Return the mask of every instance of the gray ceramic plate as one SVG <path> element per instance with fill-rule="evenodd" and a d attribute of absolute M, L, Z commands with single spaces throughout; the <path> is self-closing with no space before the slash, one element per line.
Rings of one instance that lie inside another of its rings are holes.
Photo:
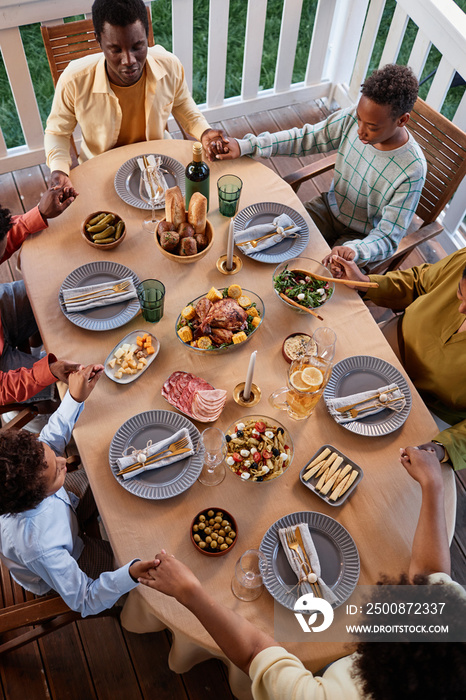
<path fill-rule="evenodd" d="M 387 434 L 401 427 L 407 418 L 411 409 L 412 401 L 411 394 L 407 382 L 399 371 L 393 366 L 382 359 L 371 356 L 352 356 L 337 363 L 334 367 L 329 381 L 323 395 L 326 402 L 331 398 L 347 396 L 369 390 L 376 390 L 381 387 L 395 382 L 406 398 L 406 405 L 398 414 L 388 409 L 375 414 L 342 424 L 342 427 L 355 433 L 367 436 L 379 436 Z"/>
<path fill-rule="evenodd" d="M 60 308 L 69 321 L 78 326 L 93 331 L 103 331 L 119 327 L 127 323 L 139 312 L 140 306 L 137 298 L 84 311 L 71 313 L 66 310 L 63 299 L 62 291 L 79 287 L 107 282 L 111 285 L 122 278 L 131 277 L 135 286 L 139 285 L 140 281 L 136 274 L 126 267 L 118 263 L 107 261 L 96 261 L 85 264 L 71 272 L 62 283 L 59 294 Z"/>
<path fill-rule="evenodd" d="M 185 417 L 171 411 L 157 410 L 152 410 L 135 415 L 124 423 L 117 431 L 112 440 L 109 451 L 109 459 L 111 470 L 119 484 L 129 492 L 142 498 L 157 500 L 167 499 L 180 494 L 192 486 L 201 472 L 203 464 L 202 456 L 198 454 L 191 455 L 184 459 L 161 468 L 147 471 L 133 478 L 125 480 L 117 475 L 118 467 L 115 460 L 122 456 L 125 450 L 131 446 L 137 449 L 145 448 L 149 439 L 154 443 L 168 438 L 184 427 L 188 429 L 191 440 L 196 450 L 200 434 L 196 427 Z"/>
<path fill-rule="evenodd" d="M 287 214 L 301 229 L 297 238 L 284 239 L 275 245 L 256 253 L 245 253 L 240 246 L 239 251 L 256 261 L 276 264 L 298 256 L 304 251 L 309 240 L 309 229 L 303 217 L 295 210 L 281 203 L 267 202 L 252 204 L 239 212 L 234 219 L 234 233 L 255 225 L 271 223 L 276 217 L 283 213 Z"/>
<path fill-rule="evenodd" d="M 294 605 L 300 594 L 297 589 L 297 579 L 289 564 L 279 540 L 278 529 L 295 525 L 301 523 L 307 523 L 319 557 L 322 578 L 339 600 L 332 606 L 337 607 L 347 600 L 353 591 L 359 579 L 360 567 L 359 555 L 355 542 L 347 530 L 333 518 L 317 512 L 302 511 L 289 514 L 276 521 L 265 534 L 259 548 L 267 558 L 267 572 L 264 578 L 266 588 L 275 600 L 290 610 L 294 610 Z"/>
<path fill-rule="evenodd" d="M 140 209 L 149 210 L 152 208 L 146 200 L 141 198 L 140 193 L 140 185 L 141 173 L 136 156 L 123 164 L 116 173 L 114 181 L 115 190 L 122 200 L 130 205 Z M 152 154 L 161 157 L 162 161 L 162 170 L 169 188 L 179 185 L 184 197 L 185 191 L 185 179 L 184 181 L 185 168 L 180 162 L 171 157 L 160 154 Z M 156 210 L 164 209 L 165 205 L 164 200 L 155 206 Z M 140 154 L 139 158 L 150 155 L 151 154 Z"/>
<path fill-rule="evenodd" d="M 114 368 L 109 367 L 109 362 L 114 358 L 114 354 L 124 343 L 132 344 L 136 344 L 136 340 L 138 336 L 142 336 L 148 331 L 136 330 L 125 336 L 112 350 L 107 357 L 104 364 L 106 376 L 113 381 L 120 384 L 127 384 L 132 382 L 139 378 L 148 368 L 156 358 L 160 349 L 160 343 L 156 337 L 149 333 L 152 339 L 152 346 L 156 352 L 146 357 L 147 363 L 143 369 L 132 375 L 125 374 L 119 379 L 115 377 L 115 373 L 120 366 L 116 364 Z"/>

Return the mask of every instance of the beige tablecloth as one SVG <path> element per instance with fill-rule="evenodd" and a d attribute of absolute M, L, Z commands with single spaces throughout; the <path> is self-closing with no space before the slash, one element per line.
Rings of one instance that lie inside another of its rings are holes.
<path fill-rule="evenodd" d="M 281 354 L 282 339 L 293 331 L 313 332 L 319 325 L 331 325 L 338 337 L 335 361 L 354 354 L 374 355 L 401 367 L 357 293 L 339 285 L 331 301 L 322 308 L 324 323 L 286 308 L 272 291 L 273 265 L 259 263 L 243 257 L 243 270 L 232 278 L 221 275 L 216 268 L 216 259 L 226 251 L 228 221 L 217 212 L 216 180 L 229 171 L 240 176 L 244 184 L 239 208 L 262 201 L 282 202 L 298 210 L 310 225 L 310 242 L 304 254 L 320 261 L 328 248 L 294 193 L 273 170 L 247 158 L 232 162 L 211 164 L 211 193 L 209 218 L 215 230 L 215 243 L 207 256 L 195 264 L 182 265 L 166 260 L 156 248 L 152 236 L 140 228 L 146 213 L 124 203 L 115 192 L 113 179 L 119 166 L 132 156 L 150 152 L 168 154 L 186 165 L 191 159 L 191 144 L 180 141 L 160 141 L 149 144 L 136 144 L 111 151 L 76 168 L 71 177 L 80 195 L 74 204 L 45 231 L 25 242 L 22 264 L 28 290 L 46 348 L 60 357 L 85 363 L 103 362 L 111 349 L 130 331 L 138 329 L 154 332 L 161 344 L 160 356 L 137 382 L 123 386 L 103 377 L 92 394 L 75 428 L 75 437 L 117 560 L 121 564 L 135 557 L 150 558 L 163 547 L 190 566 L 218 600 L 273 634 L 273 600 L 266 591 L 255 603 L 242 603 L 231 594 L 230 583 L 236 559 L 247 548 L 257 548 L 268 527 L 281 516 L 300 510 L 317 510 L 339 520 L 353 536 L 361 557 L 360 584 L 373 584 L 381 572 L 395 576 L 407 568 L 420 505 L 420 490 L 398 462 L 398 448 L 428 441 L 435 433 L 435 424 L 412 385 L 413 407 L 403 427 L 389 435 L 377 438 L 360 437 L 335 424 L 321 401 L 310 420 L 298 422 L 271 408 L 266 399 L 270 393 L 283 385 L 288 367 Z M 229 472 L 221 485 L 211 489 L 198 483 L 183 494 L 165 501 L 143 500 L 129 493 L 119 485 L 109 470 L 108 452 L 111 439 L 121 424 L 135 414 L 150 409 L 170 409 L 160 394 L 163 382 L 175 370 L 187 370 L 228 391 L 228 402 L 216 425 L 222 429 L 246 413 L 260 413 L 278 418 L 288 427 L 295 445 L 294 463 L 284 476 L 268 484 L 244 483 Z M 165 315 L 159 324 L 151 325 L 138 316 L 124 327 L 104 332 L 85 331 L 71 324 L 59 310 L 58 291 L 65 277 L 76 267 L 93 260 L 117 261 L 131 268 L 141 278 L 159 278 L 166 286 Z M 175 336 L 175 318 L 188 301 L 214 286 L 224 286 L 233 281 L 259 294 L 266 304 L 265 322 L 249 343 L 226 355 L 200 356 L 182 345 Z M 194 617 L 172 599 L 140 586 L 132 592 L 123 614 L 123 622 L 131 631 L 142 632 L 168 626 L 175 635 L 170 664 L 179 672 L 209 655 L 224 656 Z M 307 460 L 324 443 L 332 443 L 362 467 L 365 475 L 356 492 L 341 508 L 330 508 L 299 483 L 298 474 Z M 233 513 L 238 523 L 238 542 L 233 552 L 216 560 L 195 552 L 188 533 L 193 515 L 209 506 L 225 508 Z M 127 238 L 115 251 L 95 251 L 81 239 L 80 224 L 90 212 L 102 209 L 116 212 L 127 222 Z M 251 351 L 258 350 L 254 381 L 262 388 L 262 400 L 254 409 L 244 412 L 231 398 L 236 383 L 244 381 Z M 342 644 L 288 644 L 312 671 L 348 652 Z M 454 527 L 454 480 L 449 466 L 445 473 L 450 536 Z M 230 677 L 235 693 L 248 697 L 248 679 L 236 670 Z"/>

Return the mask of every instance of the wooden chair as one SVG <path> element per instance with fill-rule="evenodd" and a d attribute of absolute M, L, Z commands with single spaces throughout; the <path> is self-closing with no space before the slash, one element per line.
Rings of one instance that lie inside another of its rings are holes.
<path fill-rule="evenodd" d="M 421 243 L 436 236 L 443 230 L 443 226 L 436 219 L 453 195 L 466 173 L 466 134 L 418 97 L 411 114 L 407 127 L 422 149 L 427 162 L 427 177 L 415 215 L 407 234 L 402 240 L 396 252 L 388 259 L 370 267 L 370 273 L 382 273 L 399 268 L 406 257 Z M 333 154 L 288 175 L 284 178 L 296 192 L 303 182 L 334 168 L 337 154 Z"/>
<path fill-rule="evenodd" d="M 22 588 L 11 576 L 7 567 L 0 561 L 1 606 L 0 613 L 0 656 L 20 648 L 62 627 L 82 618 L 79 612 L 72 611 L 57 593 L 52 592 L 43 596 L 37 596 Z M 118 616 L 120 610 L 114 607 L 92 617 Z M 19 634 L 13 635 L 19 630 Z"/>
<path fill-rule="evenodd" d="M 51 26 L 41 25 L 41 32 L 52 77 L 55 87 L 60 76 L 71 61 L 91 54 L 100 53 L 101 48 L 95 36 L 91 18 Z M 155 46 L 150 10 L 147 6 L 147 11 L 149 23 L 148 46 Z M 184 139 L 190 138 L 183 129 L 176 119 L 175 119 Z M 77 153 L 73 138 L 72 148 L 77 159 Z"/>

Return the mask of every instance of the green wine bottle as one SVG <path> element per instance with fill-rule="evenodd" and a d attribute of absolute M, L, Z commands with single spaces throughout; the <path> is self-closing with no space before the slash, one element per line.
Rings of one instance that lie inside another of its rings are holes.
<path fill-rule="evenodd" d="M 196 141 L 193 145 L 193 161 L 188 164 L 185 171 L 185 192 L 186 210 L 188 210 L 191 197 L 195 192 L 199 192 L 205 196 L 207 200 L 207 211 L 209 208 L 209 193 L 210 171 L 208 166 L 202 159 L 202 144 Z"/>

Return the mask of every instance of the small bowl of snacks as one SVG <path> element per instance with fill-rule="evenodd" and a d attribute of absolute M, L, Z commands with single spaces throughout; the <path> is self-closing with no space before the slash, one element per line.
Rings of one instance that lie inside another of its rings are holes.
<path fill-rule="evenodd" d="M 317 351 L 317 347 L 311 336 L 303 332 L 296 332 L 286 337 L 282 346 L 282 353 L 285 360 L 290 364 L 294 361 L 305 355 L 315 355 Z"/>
<path fill-rule="evenodd" d="M 207 200 L 201 193 L 195 193 L 190 199 L 188 211 L 185 211 L 184 199 L 178 186 L 167 190 L 165 194 L 165 202 L 166 218 L 159 222 L 155 235 L 155 241 L 158 248 L 165 257 L 179 263 L 193 263 L 205 256 L 212 246 L 214 237 L 213 227 L 206 217 L 207 211 Z"/>
<path fill-rule="evenodd" d="M 238 420 L 231 424 L 225 433 L 227 444 L 227 453 L 226 462 L 231 471 L 244 481 L 251 482 L 270 482 L 283 474 L 290 467 L 293 457 L 293 443 L 287 429 L 278 421 L 269 417 L 257 415 L 251 415 Z"/>
<path fill-rule="evenodd" d="M 336 448 L 331 445 L 323 445 L 300 472 L 300 480 L 307 488 L 313 492 L 329 505 L 336 506 L 342 505 L 355 489 L 363 477 L 363 470 Z"/>
<path fill-rule="evenodd" d="M 252 336 L 260 326 L 264 317 L 265 309 L 262 299 L 254 293 L 241 287 L 237 284 L 233 284 L 228 287 L 218 288 L 212 287 L 207 293 L 189 301 L 178 317 L 175 325 L 177 336 L 182 343 L 192 350 L 207 354 L 216 354 L 226 352 L 240 346 Z"/>
<path fill-rule="evenodd" d="M 123 241 L 126 235 L 126 227 L 124 222 L 119 215 L 111 212 L 101 211 L 91 213 L 84 221 L 81 227 L 81 233 L 85 241 L 93 248 L 106 250 L 115 248 Z"/>
<path fill-rule="evenodd" d="M 334 292 L 334 285 L 330 271 L 318 262 L 310 258 L 299 257 L 282 262 L 275 269 L 273 275 L 273 288 L 280 300 L 290 308 L 302 313 L 306 313 L 305 309 L 316 309 L 326 303 L 332 296 Z M 300 305 L 304 309 L 299 309 L 295 304 Z"/>
<path fill-rule="evenodd" d="M 237 524 L 235 518 L 228 512 L 223 509 L 217 507 L 213 507 L 201 511 L 196 515 L 191 524 L 190 534 L 192 543 L 198 551 L 205 555 L 218 557 L 227 554 L 234 546 L 237 540 Z"/>

